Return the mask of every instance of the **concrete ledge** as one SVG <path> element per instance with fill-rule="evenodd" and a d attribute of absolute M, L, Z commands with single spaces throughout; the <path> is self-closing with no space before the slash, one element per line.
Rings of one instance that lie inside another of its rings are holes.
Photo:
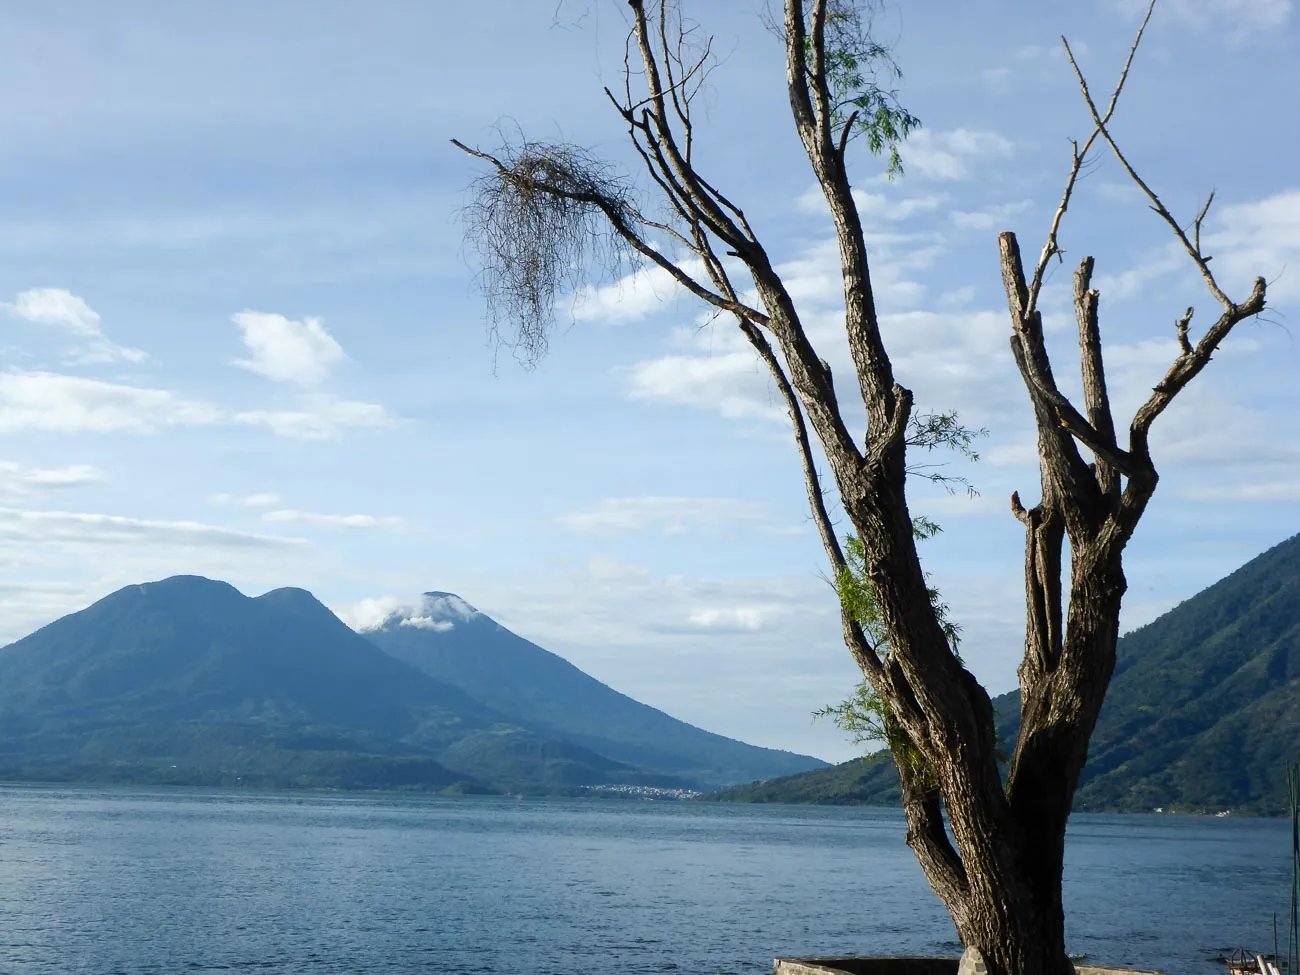
<path fill-rule="evenodd" d="M 866 956 L 861 957 L 774 958 L 773 975 L 957 975 L 959 964 L 959 958 L 908 956 Z M 1159 973 L 1122 969 L 1086 966 L 1078 966 L 1076 975 L 1159 975 Z"/>
<path fill-rule="evenodd" d="M 866 957 L 831 957 L 774 959 L 774 975 L 956 975 L 960 960 L 956 958 L 909 956 L 870 956 Z"/>

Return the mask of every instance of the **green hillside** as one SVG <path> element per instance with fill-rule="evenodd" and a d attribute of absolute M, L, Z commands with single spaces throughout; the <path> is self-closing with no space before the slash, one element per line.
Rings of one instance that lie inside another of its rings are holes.
<path fill-rule="evenodd" d="M 1269 550 L 1146 626 L 1128 633 L 1119 641 L 1116 670 L 1093 739 L 1076 801 L 1077 809 L 1095 811 L 1232 811 L 1245 814 L 1278 815 L 1286 811 L 1285 765 L 1300 759 L 1300 535 Z M 714 796 L 736 801 L 897 804 L 897 779 L 887 758 L 846 763 L 833 769 L 730 789 Z M 1019 712 L 1018 691 L 995 698 L 1001 739 L 1014 742 Z"/>
<path fill-rule="evenodd" d="M 701 801 L 756 803 L 784 803 L 830 805 L 900 805 L 901 795 L 897 773 L 892 762 L 886 755 L 877 754 L 801 774 L 727 788 L 700 796 Z"/>

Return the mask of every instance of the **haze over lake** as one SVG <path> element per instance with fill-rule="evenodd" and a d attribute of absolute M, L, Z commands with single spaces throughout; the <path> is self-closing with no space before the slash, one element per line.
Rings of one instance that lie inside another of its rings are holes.
<path fill-rule="evenodd" d="M 904 843 L 901 811 L 892 809 L 706 805 L 690 803 L 363 796 L 8 786 L 0 789 L 0 970 L 8 975 L 253 971 L 265 973 L 568 973 L 620 972 L 761 973 L 775 956 L 815 953 L 959 953 L 952 926 Z M 1219 972 L 1210 955 L 1237 945 L 1271 946 L 1272 914 L 1286 908 L 1286 823 L 1254 819 L 1075 815 L 1068 838 L 1065 888 L 1068 946 L 1097 960 L 1183 973 Z"/>

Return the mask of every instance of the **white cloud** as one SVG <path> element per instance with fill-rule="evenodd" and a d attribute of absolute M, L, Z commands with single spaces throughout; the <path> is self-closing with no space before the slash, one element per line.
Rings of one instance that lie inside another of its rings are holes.
<path fill-rule="evenodd" d="M 945 293 L 940 296 L 940 304 L 946 308 L 964 308 L 970 306 L 974 301 L 978 293 L 976 287 L 969 285 L 963 285 Z"/>
<path fill-rule="evenodd" d="M 24 291 L 18 294 L 9 309 L 14 316 L 30 322 L 55 326 L 81 337 L 97 337 L 101 335 L 100 316 L 80 297 L 64 289 L 41 288 Z"/>
<path fill-rule="evenodd" d="M 1206 237 L 1206 251 L 1215 257 L 1214 267 L 1224 286 L 1231 289 L 1230 296 L 1242 301 L 1255 276 L 1262 275 L 1269 281 L 1269 298 L 1272 303 L 1300 301 L 1300 188 L 1280 192 L 1258 201 L 1225 205 L 1215 213 L 1212 232 Z"/>
<path fill-rule="evenodd" d="M 1146 199 L 1141 191 L 1132 181 L 1123 181 L 1099 179 L 1091 183 L 1091 189 L 1101 198 L 1109 201 L 1127 204 L 1132 204 Z"/>
<path fill-rule="evenodd" d="M 781 419 L 787 414 L 771 386 L 769 377 L 753 351 L 738 351 L 715 356 L 696 356 L 674 355 L 638 363 L 630 368 L 630 397 L 635 400 L 652 400 L 717 410 L 726 418 Z"/>
<path fill-rule="evenodd" d="M 1018 468 L 1035 467 L 1038 462 L 1037 443 L 1031 435 L 1020 439 L 1010 439 L 980 452 L 981 462 L 996 468 Z"/>
<path fill-rule="evenodd" d="M 455 628 L 454 620 L 439 620 L 426 616 L 410 616 L 401 620 L 399 626 L 420 629 L 426 629 L 435 632 L 447 632 Z"/>
<path fill-rule="evenodd" d="M 688 617 L 689 623 L 703 628 L 733 630 L 756 631 L 762 628 L 765 620 L 770 617 L 774 607 L 748 605 L 733 607 L 712 607 L 695 610 Z"/>
<path fill-rule="evenodd" d="M 43 490 L 80 486 L 103 481 L 103 474 L 90 465 L 73 465 L 62 468 L 29 468 L 12 461 L 0 461 L 0 495 L 12 497 L 26 497 Z"/>
<path fill-rule="evenodd" d="M 345 429 L 387 427 L 396 424 L 397 418 L 381 405 L 322 397 L 309 400 L 305 409 L 278 411 L 253 410 L 236 413 L 233 418 L 236 423 L 266 427 L 275 435 L 294 439 L 313 440 L 330 439 Z"/>
<path fill-rule="evenodd" d="M 168 427 L 210 425 L 225 422 L 265 427 L 278 436 L 308 440 L 327 440 L 348 429 L 388 427 L 399 421 L 381 405 L 317 395 L 306 398 L 300 410 L 246 410 L 228 417 L 211 404 L 183 399 L 170 391 L 132 386 L 53 373 L 12 370 L 0 374 L 0 434 L 27 431 L 153 433 Z"/>
<path fill-rule="evenodd" d="M 604 534 L 626 534 L 651 530 L 666 535 L 678 535 L 729 524 L 761 524 L 770 520 L 766 507 L 756 502 L 732 499 L 651 496 L 603 499 L 591 509 L 562 516 L 556 521 L 573 531 Z"/>
<path fill-rule="evenodd" d="M 1156 248 L 1147 259 L 1127 269 L 1114 273 L 1102 273 L 1097 275 L 1093 286 L 1100 291 L 1103 301 L 1126 299 L 1144 295 L 1150 292 L 1156 282 L 1165 277 L 1193 267 L 1185 251 L 1175 242 L 1168 242 Z"/>
<path fill-rule="evenodd" d="M 810 325 L 809 307 L 835 311 L 835 328 L 842 328 L 843 285 L 838 244 L 834 238 L 829 238 L 805 249 L 799 257 L 779 264 L 776 269 L 791 296 L 801 307 L 806 325 Z M 907 272 L 929 267 L 942 252 L 942 248 L 926 242 L 917 247 L 911 240 L 877 240 L 867 242 L 870 249 L 873 293 L 879 307 L 891 309 L 914 307 L 925 295 L 925 287 L 908 277 Z M 749 348 L 741 338 L 736 347 Z M 731 334 L 740 338 L 739 329 L 731 329 Z"/>
<path fill-rule="evenodd" d="M 167 390 L 126 385 L 54 373 L 11 369 L 0 373 L 0 434 L 37 430 L 69 433 L 118 431 L 147 434 L 169 427 L 208 425 L 227 422 L 268 428 L 276 436 L 308 440 L 330 439 L 345 429 L 388 427 L 398 419 L 380 405 L 320 395 L 308 396 L 298 410 L 248 410 L 228 416 L 211 404 L 184 399 Z"/>
<path fill-rule="evenodd" d="M 0 434 L 33 430 L 71 433 L 122 431 L 136 433 L 152 433 L 164 427 L 213 424 L 222 419 L 219 411 L 209 404 L 181 399 L 169 391 L 118 384 L 52 373 L 11 370 L 0 374 Z"/>
<path fill-rule="evenodd" d="M 1058 44 L 1047 45 L 1032 44 L 1022 46 L 1016 50 L 1014 55 L 1017 60 L 1032 61 L 1061 57 L 1064 55 L 1063 47 Z"/>
<path fill-rule="evenodd" d="M 1292 478 L 1284 481 L 1229 485 L 1213 485 L 1187 488 L 1178 493 L 1185 500 L 1201 502 L 1250 502 L 1259 503 L 1280 502 L 1291 503 L 1300 502 L 1300 479 Z"/>
<path fill-rule="evenodd" d="M 281 499 L 279 494 L 264 492 L 242 496 L 238 496 L 227 493 L 214 494 L 209 498 L 213 503 L 225 505 L 232 504 L 245 507 L 256 508 L 270 507 L 279 503 Z"/>
<path fill-rule="evenodd" d="M 364 514 L 341 515 L 337 514 L 322 514 L 290 509 L 277 509 L 263 513 L 260 520 L 270 523 L 301 523 L 315 527 L 331 529 L 371 531 L 383 531 L 400 530 L 405 527 L 402 519 L 394 517 L 380 517 Z"/>
<path fill-rule="evenodd" d="M 368 597 L 334 610 L 337 616 L 359 633 L 380 629 L 396 617 L 400 617 L 399 626 L 436 632 L 450 632 L 457 623 L 471 620 L 479 615 L 478 611 L 456 596 L 426 594 L 420 597 L 408 598 L 394 596 Z"/>
<path fill-rule="evenodd" d="M 876 219 L 891 222 L 904 221 L 920 213 L 932 212 L 944 202 L 944 197 L 937 195 L 914 197 L 903 196 L 892 193 L 871 193 L 855 188 L 852 193 L 860 215 L 868 220 Z M 812 185 L 796 200 L 796 206 L 805 212 L 829 214 L 829 207 L 820 186 Z"/>
<path fill-rule="evenodd" d="M 1145 339 L 1134 343 L 1124 344 L 1116 343 L 1106 345 L 1103 349 L 1104 363 L 1107 371 L 1136 369 L 1149 371 L 1158 370 L 1157 376 L 1167 370 L 1179 356 L 1179 348 L 1172 334 L 1165 339 Z M 1153 376 L 1145 377 L 1154 381 Z"/>
<path fill-rule="evenodd" d="M 17 293 L 13 303 L 6 303 L 2 306 L 14 317 L 33 323 L 60 329 L 86 342 L 69 349 L 69 361 L 78 364 L 101 364 L 122 361 L 140 364 L 148 359 L 147 354 L 140 350 L 119 346 L 107 339 L 102 330 L 100 315 L 91 308 L 84 299 L 64 289 L 52 288 L 36 288 Z"/>
<path fill-rule="evenodd" d="M 648 264 L 608 285 L 584 287 L 574 297 L 573 316 L 578 320 L 593 320 L 605 322 L 624 322 L 640 319 L 661 309 L 665 302 L 682 294 L 682 288 L 669 273 L 657 265 Z M 702 278 L 704 274 L 702 261 L 695 259 L 680 261 L 679 266 L 688 274 Z"/>
<path fill-rule="evenodd" d="M 614 688 L 699 726 L 755 743 L 799 750 L 843 761 L 855 750 L 831 724 L 810 722 L 811 711 L 845 698 L 861 676 L 843 645 L 836 596 L 824 578 L 824 558 L 818 551 L 784 561 L 784 575 L 746 574 L 714 579 L 687 571 L 667 574 L 644 565 L 597 556 L 582 564 L 552 563 L 547 572 L 508 576 L 485 570 L 456 583 L 498 623 L 569 661 Z M 1023 624 L 1017 527 L 1008 512 L 1005 517 L 1014 555 L 1003 565 L 978 564 L 956 569 L 934 559 L 935 580 L 965 628 L 965 656 L 980 678 L 995 677 L 995 691 L 1012 686 Z M 385 597 L 336 610 L 349 624 L 376 628 L 398 613 L 440 619 L 440 614 L 422 611 L 418 600 Z M 430 571 L 423 567 L 387 585 L 409 592 L 426 582 Z"/>
<path fill-rule="evenodd" d="M 1280 414 L 1274 409 L 1243 403 L 1208 375 L 1199 382 L 1199 387 L 1176 399 L 1151 429 L 1152 453 L 1158 468 L 1164 469 L 1178 466 L 1220 470 L 1225 481 L 1231 482 L 1240 477 L 1241 472 L 1268 467 L 1300 470 L 1300 445 L 1294 438 L 1289 414 Z M 1147 389 L 1131 390 L 1118 416 L 1131 415 L 1135 404 L 1146 398 Z"/>
<path fill-rule="evenodd" d="M 967 423 L 982 426 L 1024 414 L 1025 395 L 1006 344 L 1010 328 L 1005 312 L 971 310 L 937 312 L 918 310 L 882 316 L 882 329 L 899 381 L 914 391 L 921 408 L 957 409 Z"/>
<path fill-rule="evenodd" d="M 1005 229 L 1011 219 L 1031 206 L 1031 201 L 1023 200 L 991 207 L 978 211 L 954 211 L 949 215 L 953 223 L 963 229 L 984 230 Z"/>
<path fill-rule="evenodd" d="M 78 584 L 62 581 L 24 581 L 20 582 L 0 582 L 0 625 L 0 646 L 26 635 L 53 620 L 84 608 L 103 592 L 91 594 Z"/>
<path fill-rule="evenodd" d="M 588 561 L 585 568 L 585 575 L 593 582 L 598 585 L 629 583 L 648 580 L 650 576 L 650 570 L 642 565 L 622 562 L 603 556 L 593 556 Z"/>
<path fill-rule="evenodd" d="M 922 129 L 912 134 L 900 147 L 900 154 L 907 174 L 933 180 L 946 181 L 964 180 L 972 175 L 971 165 L 976 160 L 988 158 L 1005 158 L 1011 155 L 1014 143 L 992 131 L 961 129 L 939 132 Z"/>
<path fill-rule="evenodd" d="M 113 545 L 215 546 L 240 549 L 282 549 L 302 545 L 301 540 L 241 532 L 196 522 L 147 520 L 114 515 L 57 511 L 40 511 L 0 508 L 0 537 L 7 542 Z"/>
<path fill-rule="evenodd" d="M 405 615 L 413 611 L 418 605 L 419 601 L 390 596 L 364 598 L 352 603 L 330 608 L 344 623 L 357 632 L 366 632 L 380 629 L 392 617 L 399 614 Z"/>
<path fill-rule="evenodd" d="M 1160 10 L 1197 29 L 1224 31 L 1236 41 L 1255 32 L 1279 28 L 1287 23 L 1294 7 L 1293 0 L 1167 0 L 1161 5 Z M 1120 0 L 1120 7 L 1131 15 L 1137 16 L 1146 9 L 1147 0 Z"/>
<path fill-rule="evenodd" d="M 935 312 L 916 309 L 925 287 L 904 276 L 914 269 L 928 267 L 941 251 L 928 245 L 896 253 L 884 246 L 873 255 L 873 285 L 882 310 L 882 327 L 899 379 L 916 393 L 917 403 L 937 409 L 958 409 L 978 426 L 987 424 L 992 416 L 1022 406 L 1022 395 L 1006 345 L 1009 326 L 1005 312 L 970 310 Z M 691 332 L 690 342 L 697 348 L 716 341 L 722 351 L 706 355 L 670 355 L 637 363 L 629 369 L 629 396 L 635 400 L 653 400 L 715 411 L 728 418 L 786 421 L 787 413 L 765 367 L 734 330 L 703 329 Z M 833 240 L 809 247 L 799 259 L 778 266 L 792 294 L 803 302 L 802 318 L 810 338 L 838 376 L 853 375 L 844 334 L 838 252 Z"/>
<path fill-rule="evenodd" d="M 854 190 L 853 195 L 861 216 L 866 219 L 877 218 L 893 222 L 906 220 L 919 213 L 932 212 L 943 203 L 943 197 L 935 195 L 920 197 L 907 197 L 896 199 L 884 194 L 876 194 Z"/>
<path fill-rule="evenodd" d="M 914 514 L 922 513 L 926 515 L 944 518 L 957 517 L 982 517 L 992 515 L 1010 515 L 1009 494 L 1005 498 L 1001 494 L 983 493 L 973 496 L 958 489 L 954 493 L 932 494 L 927 496 L 917 492 L 909 492 L 909 506 Z"/>
<path fill-rule="evenodd" d="M 319 318 L 309 317 L 300 322 L 279 314 L 246 310 L 232 315 L 232 321 L 241 329 L 243 341 L 251 353 L 251 359 L 233 361 L 234 365 L 260 374 L 275 381 L 309 385 L 317 384 L 327 378 L 332 367 L 344 358 L 344 352 L 338 342 L 327 331 Z"/>

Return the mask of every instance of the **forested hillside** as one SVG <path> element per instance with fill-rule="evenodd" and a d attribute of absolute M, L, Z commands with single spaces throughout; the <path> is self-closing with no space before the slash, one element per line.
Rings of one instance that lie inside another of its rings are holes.
<path fill-rule="evenodd" d="M 1154 621 L 1120 638 L 1116 669 L 1093 739 L 1075 808 L 1093 811 L 1230 811 L 1249 814 L 1280 815 L 1287 807 L 1285 764 L 1300 760 L 1300 535 L 1274 547 Z M 730 789 L 714 796 L 733 801 L 893 804 L 899 801 L 897 778 L 888 759 L 879 756 L 809 773 Z M 1014 744 L 1019 711 L 1018 691 L 995 698 L 1001 740 Z"/>

